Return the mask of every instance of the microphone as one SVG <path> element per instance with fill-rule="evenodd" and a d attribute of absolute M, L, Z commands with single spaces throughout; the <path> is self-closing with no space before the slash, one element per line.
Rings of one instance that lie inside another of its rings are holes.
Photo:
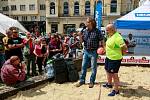
<path fill-rule="evenodd" d="M 86 28 L 88 26 L 84 26 L 81 31 L 82 34 L 83 32 Z"/>

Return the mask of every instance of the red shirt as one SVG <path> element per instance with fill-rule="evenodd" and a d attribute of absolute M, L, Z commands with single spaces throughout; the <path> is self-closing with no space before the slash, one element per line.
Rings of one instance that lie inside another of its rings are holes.
<path fill-rule="evenodd" d="M 7 60 L 1 69 L 1 78 L 4 83 L 8 85 L 15 84 L 16 84 L 17 81 L 21 81 L 25 80 L 25 70 L 22 70 L 17 68 L 10 64 L 10 60 Z"/>
<path fill-rule="evenodd" d="M 27 42 L 27 40 L 25 38 L 23 41 L 24 45 L 29 45 L 30 53 L 31 54 L 33 54 L 34 48 L 33 40 L 31 40 Z"/>
<path fill-rule="evenodd" d="M 42 49 L 40 45 L 35 45 L 35 52 L 38 56 L 41 55 L 41 49 Z"/>

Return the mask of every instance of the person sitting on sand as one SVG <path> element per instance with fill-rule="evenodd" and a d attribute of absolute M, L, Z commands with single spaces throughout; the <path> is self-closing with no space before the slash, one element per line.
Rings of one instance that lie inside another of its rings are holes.
<path fill-rule="evenodd" d="M 3 82 L 7 85 L 15 85 L 15 84 L 25 80 L 26 74 L 25 73 L 25 69 L 26 65 L 21 63 L 20 64 L 20 60 L 18 56 L 11 56 L 10 59 L 7 60 L 3 65 L 1 69 L 1 78 Z"/>

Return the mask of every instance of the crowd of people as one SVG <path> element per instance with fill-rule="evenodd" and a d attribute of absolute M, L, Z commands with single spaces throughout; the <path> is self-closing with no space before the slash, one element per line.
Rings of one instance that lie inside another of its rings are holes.
<path fill-rule="evenodd" d="M 62 36 L 57 33 L 55 34 L 47 34 L 47 37 L 42 36 L 39 34 L 33 35 L 29 32 L 26 33 L 27 38 L 23 39 L 18 36 L 18 31 L 14 29 L 12 30 L 8 30 L 6 34 L 7 34 L 7 36 L 3 38 L 2 42 L 4 46 L 4 54 L 3 56 L 1 51 L 0 54 L 6 59 L 1 60 L 1 75 L 2 81 L 8 85 L 15 84 L 26 79 L 28 75 L 29 76 L 35 76 L 43 73 L 42 67 L 45 67 L 46 65 L 47 60 L 52 58 L 55 54 L 59 53 L 63 54 L 65 58 L 68 57 L 77 58 L 77 49 L 82 49 L 83 47 L 83 55 L 81 73 L 79 81 L 76 85 L 76 87 L 79 87 L 85 84 L 86 75 L 87 69 L 90 65 L 92 73 L 90 79 L 89 88 L 93 88 L 95 83 L 97 70 L 97 56 L 98 58 L 97 50 L 100 46 L 104 48 L 104 52 L 106 52 L 105 67 L 107 78 L 107 83 L 102 86 L 108 88 L 113 88 L 112 92 L 107 95 L 110 96 L 114 96 L 118 94 L 119 94 L 119 79 L 118 74 L 121 63 L 121 62 L 123 55 L 123 50 L 127 50 L 127 47 L 125 42 L 120 33 L 116 31 L 115 26 L 112 24 L 107 25 L 106 28 L 106 33 L 107 37 L 105 39 L 104 37 L 100 30 L 99 31 L 96 27 L 96 22 L 93 18 L 89 17 L 88 17 L 86 21 L 86 27 L 85 27 L 81 30 L 82 31 L 77 33 L 73 32 L 69 35 L 64 36 L 64 39 L 62 39 Z M 37 73 L 36 66 L 38 67 L 38 71 Z M 22 63 L 23 60 L 26 63 Z M 29 70 L 31 69 L 32 71 Z M 111 82 L 113 81 L 114 83 Z"/>
<path fill-rule="evenodd" d="M 15 84 L 19 81 L 23 80 L 29 77 L 40 75 L 44 74 L 44 69 L 46 65 L 46 62 L 54 56 L 55 54 L 60 53 L 64 55 L 64 58 L 69 58 L 67 57 L 76 58 L 77 56 L 77 49 L 81 49 L 82 47 L 80 43 L 79 38 L 77 38 L 77 34 L 75 32 L 71 32 L 69 35 L 61 36 L 61 35 L 57 33 L 53 34 L 48 33 L 47 36 L 43 36 L 39 34 L 31 34 L 30 32 L 26 32 L 26 38 L 23 38 L 19 37 L 19 34 L 16 28 L 11 30 L 7 30 L 6 35 L 8 35 L 1 39 L 1 46 L 2 44 L 0 51 L 1 58 L 0 61 L 1 65 L 0 66 L 1 72 L 0 77 L 1 75 L 1 80 L 5 83 L 9 85 L 11 84 Z M 26 67 L 20 67 L 25 64 Z M 24 77 L 24 73 L 25 75 L 27 77 Z M 12 77 L 13 77 L 14 75 L 14 78 L 9 78 Z M 13 80 L 15 81 L 11 81 L 11 79 Z M 15 77 L 16 80 L 14 80 Z M 37 70 L 38 68 L 38 72 Z"/>

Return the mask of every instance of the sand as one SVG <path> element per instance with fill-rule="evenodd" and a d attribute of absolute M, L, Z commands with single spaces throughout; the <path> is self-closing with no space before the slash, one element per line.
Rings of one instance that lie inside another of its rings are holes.
<path fill-rule="evenodd" d="M 72 83 L 57 84 L 53 82 L 44 84 L 32 89 L 24 91 L 19 92 L 18 94 L 7 99 L 8 100 L 150 100 L 150 68 L 146 67 L 128 66 L 130 67 L 121 66 L 119 74 L 120 80 L 121 81 L 120 94 L 114 97 L 108 97 L 107 95 L 111 90 L 112 89 L 107 89 L 102 87 L 102 84 L 106 82 L 106 76 L 104 68 L 104 66 L 99 66 L 98 69 L 96 81 L 98 83 L 93 87 L 95 88 L 88 88 L 88 84 L 84 85 L 78 88 L 74 85 L 78 82 Z M 92 71 L 88 70 L 87 75 L 87 84 L 89 81 L 89 77 Z"/>

